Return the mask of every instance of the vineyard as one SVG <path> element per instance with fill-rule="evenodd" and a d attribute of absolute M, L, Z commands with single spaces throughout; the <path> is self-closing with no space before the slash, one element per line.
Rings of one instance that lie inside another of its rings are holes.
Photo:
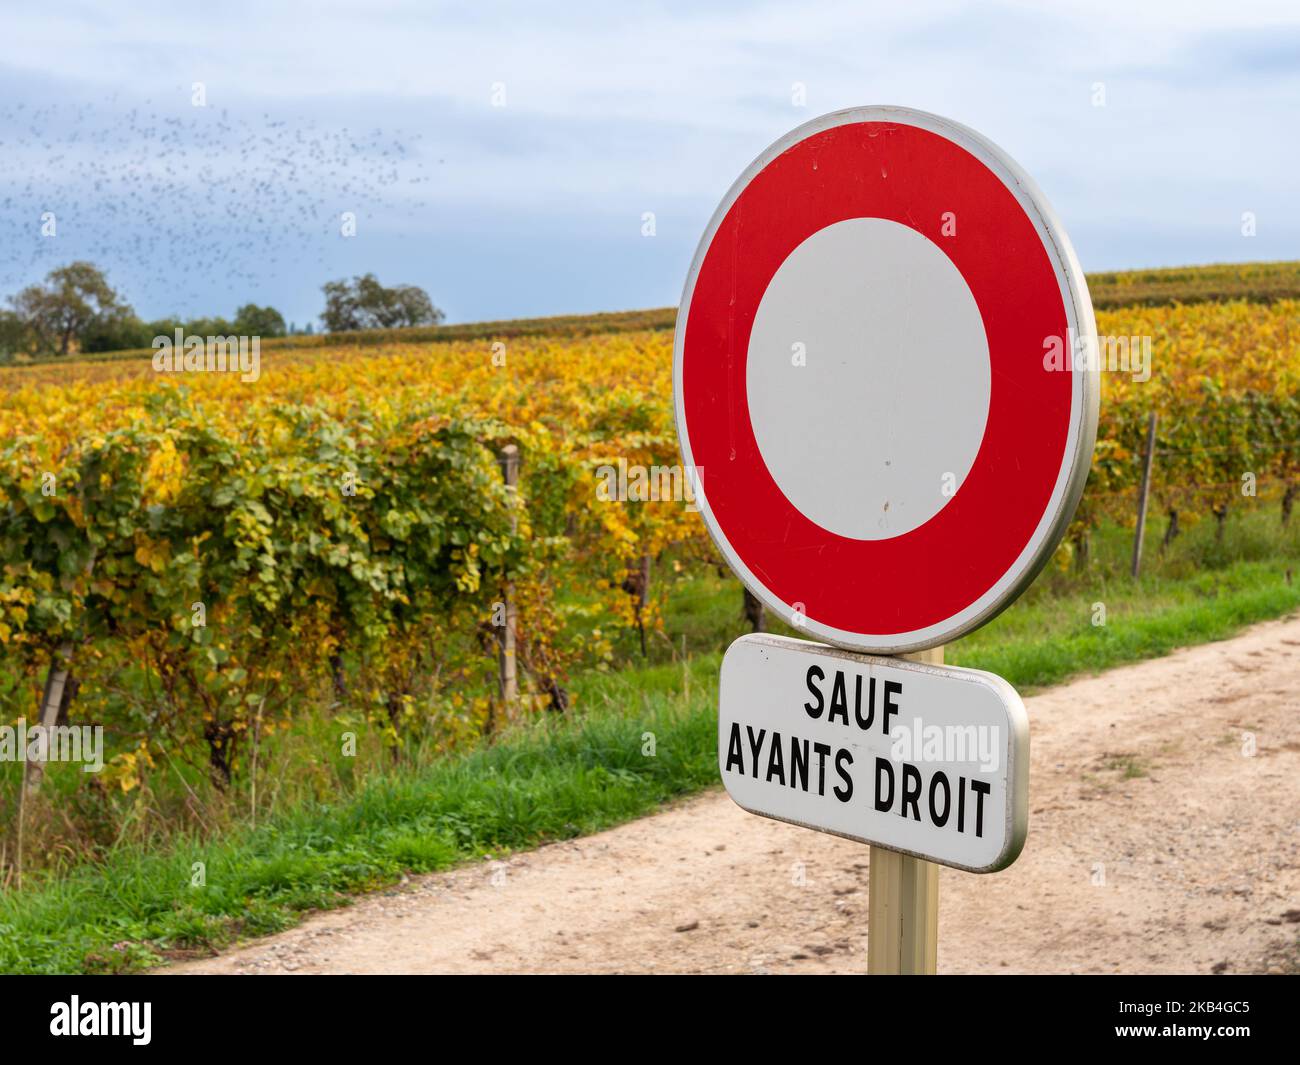
<path fill-rule="evenodd" d="M 1124 373 L 1103 373 L 1101 416 L 1092 472 L 1076 521 L 1076 545 L 1103 514 L 1132 521 L 1149 414 L 1158 415 L 1152 511 L 1166 516 L 1166 542 L 1188 523 L 1213 515 L 1221 525 L 1232 507 L 1248 506 L 1260 499 L 1277 499 L 1283 522 L 1290 518 L 1300 464 L 1300 304 L 1287 299 L 1266 306 L 1240 301 L 1169 307 L 1133 307 L 1097 313 L 1100 335 L 1151 337 L 1152 379 L 1141 382 Z"/>
<path fill-rule="evenodd" d="M 216 784 L 228 784 L 238 757 L 285 719 L 296 699 L 328 695 L 364 713 L 399 751 L 409 721 L 433 719 L 446 743 L 493 729 L 497 714 L 566 705 L 562 680 L 571 665 L 607 659 L 609 626 L 654 627 L 656 615 L 642 560 L 702 538 L 692 513 L 670 501 L 623 507 L 599 500 L 592 471 L 616 459 L 647 466 L 673 464 L 676 450 L 669 409 L 666 334 L 603 335 L 579 343 L 537 342 L 492 350 L 476 343 L 393 348 L 349 359 L 286 356 L 251 391 L 234 376 L 195 374 L 180 384 L 160 384 L 148 363 L 88 364 L 75 380 L 59 385 L 62 368 L 10 372 L 3 404 L 4 580 L 0 587 L 0 638 L 7 681 L 5 718 L 31 712 L 51 662 L 77 679 L 76 710 L 131 739 L 104 775 L 104 784 L 129 790 L 168 753 L 204 748 Z M 524 683 L 516 706 L 500 706 L 490 681 L 509 588 Z M 511 443 L 523 453 L 519 488 L 505 486 L 496 457 Z"/>
<path fill-rule="evenodd" d="M 241 781 L 257 787 L 261 752 L 298 719 L 324 713 L 335 736 L 368 735 L 395 761 L 416 741 L 444 751 L 493 735 L 515 717 L 565 713 L 575 673 L 610 668 L 660 640 L 665 606 L 688 574 L 720 565 L 696 514 L 678 498 L 610 500 L 600 469 L 673 467 L 678 461 L 671 402 L 672 332 L 626 315 L 607 331 L 575 320 L 552 335 L 507 332 L 447 340 L 291 345 L 264 351 L 260 380 L 244 384 L 236 374 L 155 374 L 147 358 L 0 369 L 0 720 L 38 719 L 53 699 L 60 720 L 104 724 L 109 738 L 107 768 L 84 786 L 102 802 L 129 803 L 162 776 L 223 793 Z M 1159 417 L 1149 540 L 1263 501 L 1285 522 L 1296 494 L 1300 441 L 1300 302 L 1280 298 L 1134 306 L 1098 312 L 1100 334 L 1151 339 L 1151 380 L 1105 372 L 1099 434 L 1091 480 L 1059 566 L 1087 567 L 1089 532 L 1105 519 L 1132 524 L 1150 413 Z M 507 631 L 513 640 L 518 690 L 502 681 Z M 0 796 L 0 820 L 11 823 L 17 788 Z M 517 481 L 501 458 L 513 447 L 519 456 Z"/>
<path fill-rule="evenodd" d="M 1143 306 L 1167 306 L 1238 300 L 1263 304 L 1284 299 L 1300 299 L 1300 261 L 1214 265 L 1088 274 L 1089 292 L 1096 310 Z M 471 340 L 500 341 L 523 337 L 569 339 L 609 333 L 672 330 L 676 323 L 676 307 L 406 328 L 281 337 L 264 342 L 265 348 L 279 352 L 328 349 L 388 347 L 398 341 L 409 344 Z M 87 354 L 84 360 L 105 361 L 135 360 L 153 353 L 148 349 Z"/>

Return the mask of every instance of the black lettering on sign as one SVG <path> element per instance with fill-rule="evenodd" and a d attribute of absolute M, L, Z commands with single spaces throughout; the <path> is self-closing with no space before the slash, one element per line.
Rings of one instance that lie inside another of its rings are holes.
<path fill-rule="evenodd" d="M 976 806 L 976 837 L 982 837 L 983 804 L 984 797 L 991 792 L 991 785 L 985 781 L 972 780 L 971 789 L 977 795 Z"/>
<path fill-rule="evenodd" d="M 859 728 L 865 731 L 870 729 L 874 716 L 876 677 L 870 677 L 868 683 L 868 697 L 867 714 L 864 720 L 862 713 L 862 675 L 857 675 L 855 679 L 855 719 Z"/>
<path fill-rule="evenodd" d="M 884 699 L 882 717 L 882 725 L 884 734 L 889 736 L 891 731 L 890 718 L 899 712 L 899 707 L 892 697 L 901 694 L 902 686 L 900 682 L 894 681 L 886 681 L 884 685 Z"/>
<path fill-rule="evenodd" d="M 882 812 L 888 812 L 892 807 L 894 792 L 894 774 L 892 765 L 886 758 L 876 757 L 876 765 L 875 810 Z M 882 781 L 887 781 L 888 793 L 886 797 L 882 798 Z"/>
<path fill-rule="evenodd" d="M 849 723 L 848 716 L 847 697 L 843 672 L 837 670 L 834 679 L 830 708 L 827 718 L 828 723 L 835 721 L 837 716 L 846 727 Z"/>
<path fill-rule="evenodd" d="M 802 740 L 791 736 L 791 747 L 790 786 L 799 788 L 806 793 L 808 789 L 810 748 L 808 740 Z"/>
<path fill-rule="evenodd" d="M 817 794 L 820 796 L 825 794 L 825 767 L 826 757 L 830 754 L 831 750 L 829 745 L 815 741 L 812 748 L 818 757 L 818 787 Z"/>
<path fill-rule="evenodd" d="M 972 830 L 976 836 L 983 837 L 985 799 L 992 794 L 992 783 L 959 775 L 954 781 L 945 771 L 937 770 L 931 775 L 924 773 L 920 767 L 909 762 L 894 763 L 883 756 L 875 758 L 874 809 L 882 813 L 896 812 L 898 816 L 933 825 L 941 829 L 952 823 L 956 832 L 967 833 L 967 791 L 973 792 L 974 812 Z M 847 774 L 841 773 L 851 793 L 851 784 Z M 847 802 L 837 788 L 836 796 Z M 899 808 L 893 810 L 896 796 Z M 923 795 L 925 800 L 924 817 L 922 805 Z"/>
<path fill-rule="evenodd" d="M 806 683 L 809 690 L 816 698 L 815 708 L 811 703 L 805 703 L 804 708 L 810 717 L 814 719 L 820 718 L 824 706 L 822 693 L 814 683 L 814 674 L 819 683 L 826 676 L 818 665 L 809 665 L 806 678 Z"/>
<path fill-rule="evenodd" d="M 820 719 L 825 710 L 827 723 L 837 722 L 847 726 L 855 725 L 863 731 L 869 731 L 874 724 L 877 693 L 876 677 L 868 677 L 865 705 L 863 695 L 863 674 L 854 674 L 853 711 L 850 719 L 847 675 L 841 669 L 834 672 L 828 707 L 823 689 L 818 685 L 826 679 L 826 673 L 817 665 L 808 666 L 805 685 L 814 699 L 805 703 L 803 708 L 810 718 Z M 902 695 L 903 686 L 902 681 L 888 680 L 883 683 L 881 724 L 883 733 L 889 736 L 893 719 L 901 710 L 897 697 Z"/>
<path fill-rule="evenodd" d="M 776 779 L 783 786 L 786 782 L 781 743 L 781 737 L 779 733 L 773 732 L 771 739 L 766 779 L 769 783 Z"/>
<path fill-rule="evenodd" d="M 932 823 L 941 828 L 945 826 L 949 817 L 951 802 L 951 794 L 949 782 L 944 772 L 936 772 L 930 783 L 928 800 L 930 817 Z M 943 799 L 941 812 L 936 804 L 936 794 L 942 784 Z"/>
<path fill-rule="evenodd" d="M 758 759 L 764 737 L 766 733 L 766 729 L 760 729 L 756 739 L 752 726 L 746 726 L 751 752 L 753 769 L 752 774 L 755 779 L 758 779 L 759 768 Z"/>
<path fill-rule="evenodd" d="M 743 750 L 739 726 L 737 722 L 732 722 L 729 736 L 727 758 L 725 767 L 726 771 L 732 771 L 733 767 L 743 775 Z"/>
<path fill-rule="evenodd" d="M 900 809 L 900 814 L 904 817 L 908 816 L 907 811 L 910 804 L 913 819 L 920 821 L 921 819 L 918 807 L 918 801 L 922 788 L 921 776 L 919 770 L 910 763 L 903 763 L 902 770 L 903 782 Z"/>
<path fill-rule="evenodd" d="M 846 767 L 853 765 L 853 755 L 848 749 L 841 749 L 836 752 L 835 759 L 835 766 L 838 774 L 843 782 L 843 787 L 838 786 L 834 787 L 834 795 L 842 802 L 849 802 L 852 796 L 853 788 L 853 781 Z"/>

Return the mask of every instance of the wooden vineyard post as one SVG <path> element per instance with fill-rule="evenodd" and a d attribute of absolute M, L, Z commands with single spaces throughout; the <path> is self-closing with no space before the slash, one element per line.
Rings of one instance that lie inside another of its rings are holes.
<path fill-rule="evenodd" d="M 874 975 L 934 975 L 937 969 L 938 907 L 938 864 L 878 846 L 872 845 L 869 854 L 868 973 Z M 900 657 L 941 666 L 945 658 L 941 646 Z"/>
<path fill-rule="evenodd" d="M 27 764 L 19 786 L 17 819 L 15 870 L 17 888 L 22 888 L 26 809 L 29 797 L 39 791 L 44 778 L 45 762 L 50 752 L 49 730 L 56 725 L 69 677 L 73 647 L 72 642 L 65 642 L 56 649 L 49 666 L 42 696 L 40 724 L 44 730 L 42 734 L 44 747 L 41 759 Z"/>
<path fill-rule="evenodd" d="M 43 759 L 28 762 L 22 786 L 25 792 L 38 792 L 44 780 L 45 760 L 49 755 L 49 739 L 52 729 L 56 725 L 70 671 L 70 665 L 73 648 L 71 642 L 65 642 L 57 648 L 51 660 L 42 697 L 40 722 L 44 746 Z"/>
<path fill-rule="evenodd" d="M 503 627 L 499 642 L 499 691 L 504 716 L 509 718 L 518 701 L 518 681 L 516 651 L 517 631 L 517 609 L 513 594 L 513 582 L 507 579 L 503 585 Z M 519 450 L 516 444 L 507 444 L 501 451 L 499 457 L 504 483 L 513 496 L 517 491 L 519 468 Z"/>
<path fill-rule="evenodd" d="M 1140 488 L 1131 570 L 1132 577 L 1136 579 L 1140 575 L 1141 558 L 1156 439 L 1156 432 L 1158 416 L 1153 410 L 1149 416 L 1143 472 Z"/>

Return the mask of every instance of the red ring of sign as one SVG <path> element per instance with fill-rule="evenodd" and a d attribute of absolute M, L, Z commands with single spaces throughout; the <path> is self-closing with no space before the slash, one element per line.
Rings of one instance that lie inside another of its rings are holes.
<path fill-rule="evenodd" d="M 1067 337 L 1067 313 L 1059 281 L 1035 225 L 1000 177 L 961 145 L 914 125 L 872 121 L 844 124 L 813 134 L 776 157 L 751 179 L 723 218 L 700 265 L 688 310 L 682 365 L 684 428 L 712 515 L 727 540 L 769 592 L 787 604 L 803 603 L 807 618 L 845 631 L 892 634 L 916 631 L 941 622 L 976 602 L 1011 568 L 1041 521 L 1062 470 L 1070 425 L 1073 372 L 1044 371 L 1044 338 Z M 745 398 L 747 353 L 754 314 L 775 272 L 798 245 L 819 230 L 845 219 L 884 218 L 909 226 L 945 252 L 966 281 L 982 316 L 992 365 L 990 406 L 985 434 L 970 472 L 951 500 L 925 524 L 890 540 L 857 540 L 829 532 L 798 511 L 775 482 L 758 449 Z M 942 235 L 945 217 L 956 221 L 957 235 Z"/>

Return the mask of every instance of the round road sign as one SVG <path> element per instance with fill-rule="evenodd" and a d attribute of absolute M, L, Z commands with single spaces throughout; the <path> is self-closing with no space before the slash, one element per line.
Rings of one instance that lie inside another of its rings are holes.
<path fill-rule="evenodd" d="M 674 389 L 678 436 L 704 522 L 727 561 L 759 599 L 793 625 L 831 643 L 862 651 L 901 653 L 943 644 L 987 621 L 1022 592 L 1056 548 L 1073 514 L 1089 471 L 1098 409 L 1095 327 L 1085 280 L 1065 233 L 1036 185 L 1004 152 L 970 129 L 939 117 L 903 108 L 873 107 L 834 112 L 799 127 L 772 145 L 748 167 L 718 207 L 699 245 L 685 287 L 675 336 Z"/>

